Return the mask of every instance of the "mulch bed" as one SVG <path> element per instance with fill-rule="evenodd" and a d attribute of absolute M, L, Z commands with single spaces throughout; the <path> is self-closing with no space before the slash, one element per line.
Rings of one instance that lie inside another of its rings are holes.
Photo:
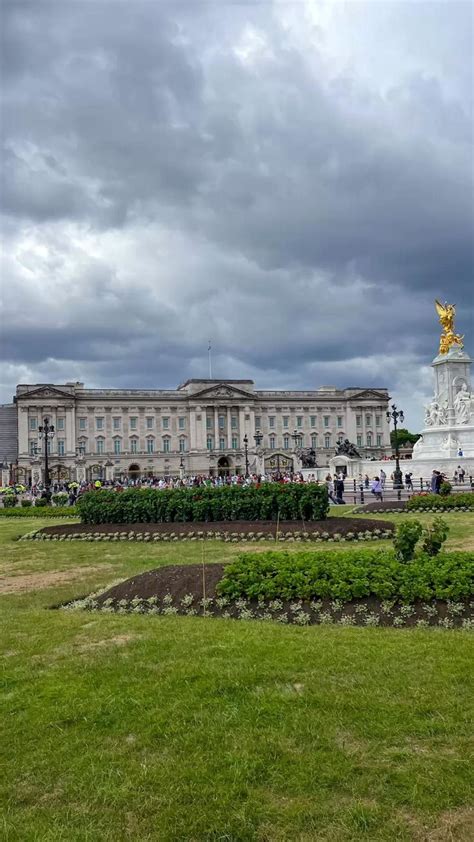
<path fill-rule="evenodd" d="M 359 505 L 356 509 L 352 510 L 355 512 L 366 513 L 375 513 L 387 511 L 406 511 L 406 501 L 390 500 L 385 500 L 383 501 L 372 501 L 368 503 Z"/>
<path fill-rule="evenodd" d="M 38 531 L 41 533 L 53 535 L 90 534 L 101 534 L 128 533 L 132 531 L 136 534 L 167 534 L 172 532 L 176 535 L 182 535 L 203 533 L 207 538 L 211 532 L 247 534 L 251 532 L 272 535 L 276 533 L 277 525 L 275 521 L 240 521 L 210 522 L 135 523 L 73 524 L 50 525 Z M 375 530 L 394 530 L 394 523 L 387 521 L 376 521 L 368 519 L 331 517 L 323 521 L 304 522 L 300 521 L 281 521 L 278 526 L 279 534 L 292 533 L 296 531 L 314 532 L 345 535 L 349 532 L 357 533 Z"/>
<path fill-rule="evenodd" d="M 172 614 L 223 617 L 243 620 L 256 619 L 303 625 L 326 624 L 334 623 L 342 625 L 371 626 L 414 627 L 421 621 L 425 625 L 455 628 L 472 621 L 474 604 L 468 600 L 460 600 L 454 605 L 438 600 L 426 604 L 419 601 L 408 607 L 400 603 L 388 604 L 376 598 L 359 599 L 344 603 L 327 599 L 308 601 L 298 600 L 260 603 L 255 600 L 238 600 L 231 602 L 219 600 L 216 589 L 224 571 L 224 563 L 210 564 L 172 565 L 145 572 L 114 586 L 102 593 L 86 600 L 82 607 L 92 610 L 105 610 L 109 612 L 168 615 Z M 205 595 L 206 607 L 201 603 Z M 205 594 L 203 586 L 203 578 L 205 582 Z"/>

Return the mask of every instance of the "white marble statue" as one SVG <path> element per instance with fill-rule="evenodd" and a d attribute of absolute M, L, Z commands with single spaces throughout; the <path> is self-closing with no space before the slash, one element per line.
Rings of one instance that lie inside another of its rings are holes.
<path fill-rule="evenodd" d="M 456 422 L 459 424 L 467 424 L 469 420 L 471 404 L 471 396 L 467 387 L 466 383 L 463 383 L 454 400 L 454 405 L 456 416 Z"/>
<path fill-rule="evenodd" d="M 448 405 L 446 401 L 439 407 L 438 416 L 438 425 L 447 425 L 448 421 Z"/>

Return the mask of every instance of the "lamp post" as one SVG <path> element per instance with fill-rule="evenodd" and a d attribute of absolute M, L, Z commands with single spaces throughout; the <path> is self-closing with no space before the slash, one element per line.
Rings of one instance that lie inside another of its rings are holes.
<path fill-rule="evenodd" d="M 397 429 L 398 420 L 403 424 L 404 418 L 404 414 L 402 410 L 398 411 L 396 405 L 392 403 L 392 410 L 386 412 L 387 421 L 390 423 L 391 419 L 393 421 L 394 429 L 395 454 L 396 458 L 396 467 L 394 473 L 394 478 L 393 487 L 397 489 L 403 489 L 402 472 L 400 469 L 399 458 L 398 434 Z"/>
<path fill-rule="evenodd" d="M 245 465 L 245 478 L 247 479 L 249 476 L 249 467 L 248 450 L 248 446 L 249 440 L 248 439 L 247 432 L 244 436 L 243 441 L 244 445 Z"/>
<path fill-rule="evenodd" d="M 44 483 L 47 500 L 51 497 L 50 492 L 49 461 L 48 463 L 49 458 L 48 445 L 54 436 L 55 432 L 54 426 L 49 424 L 49 419 L 45 417 L 42 425 L 38 427 L 39 436 L 40 440 L 44 440 L 45 475 Z"/>

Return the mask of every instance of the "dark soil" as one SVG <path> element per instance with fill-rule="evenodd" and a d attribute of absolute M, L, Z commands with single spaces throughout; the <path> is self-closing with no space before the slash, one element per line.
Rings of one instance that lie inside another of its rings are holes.
<path fill-rule="evenodd" d="M 109 610 L 128 610 L 120 601 L 145 600 L 156 597 L 156 604 L 130 605 L 129 610 L 135 608 L 140 613 L 170 613 L 170 605 L 180 614 L 189 614 L 190 607 L 193 614 L 204 615 L 204 609 L 200 603 L 204 595 L 203 578 L 205 582 L 205 598 L 212 601 L 206 605 L 206 616 L 222 616 L 239 619 L 264 618 L 282 622 L 281 617 L 287 617 L 286 622 L 300 624 L 298 618 L 303 611 L 309 617 L 304 624 L 317 624 L 331 622 L 340 623 L 343 616 L 347 625 L 351 624 L 361 626 L 373 625 L 373 618 L 378 617 L 378 626 L 392 626 L 395 618 L 403 618 L 403 626 L 415 626 L 420 619 L 438 627 L 440 621 L 449 620 L 454 627 L 459 627 L 464 619 L 473 617 L 472 604 L 467 600 L 459 600 L 458 614 L 453 612 L 445 601 L 434 601 L 430 603 L 431 613 L 427 613 L 424 603 L 416 602 L 409 610 L 398 602 L 389 608 L 378 599 L 370 597 L 341 604 L 327 599 L 318 601 L 318 607 L 313 602 L 296 600 L 292 601 L 281 600 L 282 606 L 276 610 L 270 603 L 259 603 L 255 600 L 247 600 L 243 611 L 252 612 L 252 616 L 241 617 L 242 605 L 232 602 L 227 605 L 217 605 L 215 601 L 218 596 L 215 589 L 223 574 L 225 565 L 217 563 L 202 565 L 174 565 L 155 569 L 133 577 L 111 588 L 95 598 L 96 607 L 101 607 L 105 603 Z M 181 599 L 193 595 L 193 602 L 186 607 L 181 604 Z M 347 622 L 347 618 L 352 618 L 352 623 Z"/>
<path fill-rule="evenodd" d="M 135 533 L 164 534 L 172 532 L 177 535 L 202 532 L 206 537 L 212 537 L 211 533 L 217 532 L 224 533 L 253 533 L 276 534 L 277 524 L 273 521 L 242 521 L 211 522 L 133 523 L 75 524 L 64 524 L 44 527 L 41 532 L 55 535 L 88 534 L 98 535 L 119 532 L 128 533 L 133 531 Z M 394 523 L 387 521 L 377 521 L 366 519 L 360 519 L 331 517 L 323 521 L 304 522 L 300 521 L 281 521 L 278 526 L 279 534 L 292 533 L 296 531 L 303 531 L 309 534 L 326 532 L 330 535 L 337 533 L 344 535 L 349 532 L 357 533 L 375 530 L 394 531 Z"/>
<path fill-rule="evenodd" d="M 372 501 L 368 503 L 360 505 L 353 511 L 363 513 L 372 513 L 396 510 L 401 511 L 406 510 L 406 501 L 391 500 L 393 501 L 386 500 L 384 501 Z"/>

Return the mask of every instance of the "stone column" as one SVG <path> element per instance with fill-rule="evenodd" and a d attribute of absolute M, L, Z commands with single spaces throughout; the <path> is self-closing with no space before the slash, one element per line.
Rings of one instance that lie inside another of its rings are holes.
<path fill-rule="evenodd" d="M 214 449 L 219 450 L 219 437 L 220 433 L 219 428 L 219 419 L 218 417 L 219 413 L 218 408 L 216 405 L 214 408 Z"/>
<path fill-rule="evenodd" d="M 232 406 L 227 406 L 227 448 L 231 450 L 232 442 L 232 429 L 231 424 L 232 410 Z"/>
<path fill-rule="evenodd" d="M 28 454 L 28 407 L 18 407 L 18 450 L 19 454 Z M 35 431 L 36 438 L 38 438 L 38 432 Z"/>

